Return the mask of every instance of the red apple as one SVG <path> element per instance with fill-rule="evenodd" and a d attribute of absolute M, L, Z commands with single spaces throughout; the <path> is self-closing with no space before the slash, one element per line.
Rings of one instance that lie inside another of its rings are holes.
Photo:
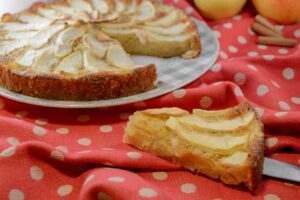
<path fill-rule="evenodd" d="M 300 22 L 300 0 L 252 0 L 253 3 L 258 13 L 265 17 L 271 19 L 280 24 L 291 24 L 295 23 Z"/>

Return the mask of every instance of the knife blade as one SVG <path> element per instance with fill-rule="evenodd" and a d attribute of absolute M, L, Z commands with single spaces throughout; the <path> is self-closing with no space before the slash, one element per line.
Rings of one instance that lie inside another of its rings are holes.
<path fill-rule="evenodd" d="M 268 176 L 283 179 L 298 182 L 300 182 L 300 167 L 287 163 L 272 159 L 265 157 L 264 160 L 264 165 L 263 174 Z"/>

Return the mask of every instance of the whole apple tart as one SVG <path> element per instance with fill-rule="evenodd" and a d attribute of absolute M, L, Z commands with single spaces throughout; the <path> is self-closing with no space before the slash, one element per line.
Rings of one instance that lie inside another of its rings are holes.
<path fill-rule="evenodd" d="M 16 14 L 5 14 L 2 18 L 0 24 L 0 85 L 9 90 L 31 96 L 48 99 L 81 101 L 82 100 L 93 100 L 108 99 L 128 96 L 154 89 L 157 76 L 155 64 L 151 64 L 144 66 L 137 65 L 131 59 L 130 54 L 164 57 L 182 56 L 183 58 L 190 59 L 198 56 L 201 50 L 198 33 L 195 25 L 187 15 L 179 9 L 148 0 L 144 1 L 140 0 L 66 0 L 43 4 L 39 4 Z"/>

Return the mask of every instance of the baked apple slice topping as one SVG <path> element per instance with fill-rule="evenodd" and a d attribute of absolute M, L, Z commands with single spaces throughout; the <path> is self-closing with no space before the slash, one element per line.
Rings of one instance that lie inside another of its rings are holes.
<path fill-rule="evenodd" d="M 109 12 L 110 10 L 109 6 L 106 2 L 105 0 L 91 0 L 92 5 L 94 9 L 100 12 L 101 14 L 105 14 Z"/>
<path fill-rule="evenodd" d="M 59 74 L 68 74 L 83 73 L 106 71 L 131 70 L 137 67 L 126 52 L 121 45 L 127 50 L 126 38 L 131 40 L 135 40 L 145 47 L 151 42 L 161 46 L 165 46 L 174 43 L 184 46 L 189 46 L 187 41 L 194 36 L 194 32 L 187 31 L 191 27 L 192 22 L 188 20 L 183 20 L 186 16 L 176 9 L 166 6 L 161 6 L 156 3 L 149 0 L 144 1 L 134 0 L 68 0 L 61 2 L 57 2 L 47 5 L 42 5 L 16 15 L 16 22 L 0 22 L 0 55 L 5 55 L 17 52 L 15 63 L 29 69 L 31 68 L 38 71 Z M 191 52 L 190 57 L 194 56 Z"/>
<path fill-rule="evenodd" d="M 140 5 L 138 9 L 137 15 L 137 19 L 141 21 L 144 21 L 149 20 L 153 18 L 154 18 L 155 14 L 155 8 L 153 4 L 149 1 L 143 1 Z"/>
<path fill-rule="evenodd" d="M 77 39 L 81 37 L 85 34 L 86 28 L 82 26 L 74 26 L 66 29 L 59 34 L 55 42 L 55 55 L 59 57 L 64 57 L 72 52 L 72 43 Z"/>
<path fill-rule="evenodd" d="M 50 19 L 46 18 L 43 17 L 35 14 L 29 13 L 28 13 L 24 12 L 26 13 L 21 13 L 18 18 L 18 21 L 25 23 L 37 23 L 48 24 L 48 25 L 52 23 L 52 21 Z"/>
<path fill-rule="evenodd" d="M 79 51 L 75 51 L 63 59 L 58 65 L 55 69 L 54 72 L 55 73 L 62 74 L 60 73 L 74 74 L 78 74 L 78 72 L 83 66 L 83 62 L 82 53 Z"/>
<path fill-rule="evenodd" d="M 66 17 L 68 16 L 64 14 L 53 9 L 46 8 L 40 7 L 38 8 L 37 9 L 37 13 L 42 16 L 51 20 L 60 20 L 68 18 Z"/>
<path fill-rule="evenodd" d="M 135 64 L 133 62 L 130 57 L 120 45 L 110 45 L 107 52 L 107 61 L 113 66 L 126 70 L 130 70 L 134 69 Z"/>

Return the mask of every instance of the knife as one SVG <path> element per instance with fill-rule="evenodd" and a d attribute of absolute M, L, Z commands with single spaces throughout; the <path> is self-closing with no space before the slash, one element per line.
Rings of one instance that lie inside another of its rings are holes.
<path fill-rule="evenodd" d="M 264 160 L 264 165 L 263 174 L 268 176 L 283 179 L 298 182 L 300 183 L 300 167 L 290 164 L 276 160 L 265 157 Z"/>

